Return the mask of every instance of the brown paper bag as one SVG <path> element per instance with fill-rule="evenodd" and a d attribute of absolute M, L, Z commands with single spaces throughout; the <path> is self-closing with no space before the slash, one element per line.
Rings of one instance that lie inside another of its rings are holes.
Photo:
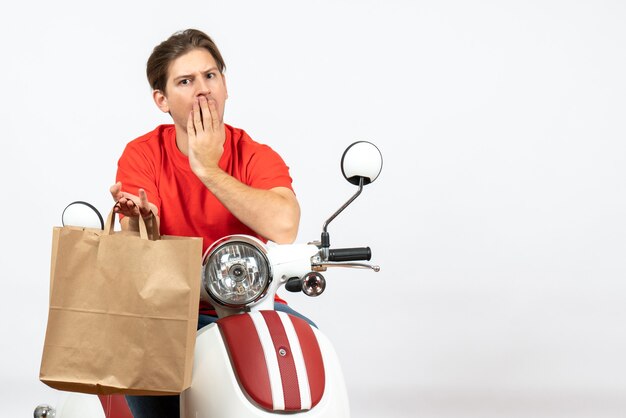
<path fill-rule="evenodd" d="M 54 228 L 51 267 L 51 290 L 49 314 L 39 379 L 53 388 L 95 394 L 121 393 L 139 395 L 166 395 L 179 393 L 190 386 L 198 313 L 202 250 L 202 240 L 198 238 L 163 236 L 155 240 L 149 240 L 144 222 L 140 222 L 140 232 L 113 231 L 114 214 L 111 210 L 104 230 L 67 226 Z"/>

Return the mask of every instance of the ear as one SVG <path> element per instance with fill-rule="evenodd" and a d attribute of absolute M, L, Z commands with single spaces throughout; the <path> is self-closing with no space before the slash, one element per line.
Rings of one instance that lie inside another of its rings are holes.
<path fill-rule="evenodd" d="M 165 113 L 169 113 L 169 106 L 167 98 L 164 93 L 159 90 L 154 90 L 153 93 L 153 99 L 158 108 Z"/>

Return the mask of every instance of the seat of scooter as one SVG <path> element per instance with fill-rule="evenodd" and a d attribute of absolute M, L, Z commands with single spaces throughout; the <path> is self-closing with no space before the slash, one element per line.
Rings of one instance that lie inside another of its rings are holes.
<path fill-rule="evenodd" d="M 271 411 L 299 411 L 311 409 L 319 403 L 324 392 L 325 380 L 323 357 L 314 331 L 305 320 L 283 312 L 271 311 L 261 311 L 244 314 L 228 316 L 217 321 L 219 328 L 227 349 L 237 379 L 244 394 L 259 407 Z"/>

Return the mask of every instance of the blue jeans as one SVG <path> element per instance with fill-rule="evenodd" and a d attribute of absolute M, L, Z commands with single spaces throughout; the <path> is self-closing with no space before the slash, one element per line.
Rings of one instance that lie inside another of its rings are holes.
<path fill-rule="evenodd" d="M 180 400 L 178 395 L 173 396 L 126 396 L 126 400 L 134 418 L 174 418 L 179 417 Z M 312 321 L 297 312 L 287 305 L 281 303 L 275 302 L 275 310 L 293 315 L 303 319 L 313 326 L 318 328 Z M 216 321 L 219 318 L 206 315 L 199 315 L 198 326 L 198 330 Z"/>

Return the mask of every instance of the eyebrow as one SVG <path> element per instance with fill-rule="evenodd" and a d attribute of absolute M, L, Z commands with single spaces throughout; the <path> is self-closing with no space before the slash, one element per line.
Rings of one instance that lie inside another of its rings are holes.
<path fill-rule="evenodd" d="M 174 78 L 173 81 L 177 81 L 181 79 L 192 78 L 195 76 L 192 74 L 184 74 Z M 209 73 L 214 71 L 218 71 L 218 68 L 216 67 L 211 67 L 208 69 L 200 72 L 203 74 Z"/>

